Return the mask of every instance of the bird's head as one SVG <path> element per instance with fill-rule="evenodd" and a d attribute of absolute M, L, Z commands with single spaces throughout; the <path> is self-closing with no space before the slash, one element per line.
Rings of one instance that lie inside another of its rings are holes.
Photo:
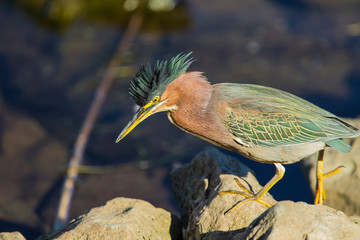
<path fill-rule="evenodd" d="M 134 101 L 139 107 L 138 111 L 135 114 L 130 122 L 125 127 L 119 135 L 116 141 L 116 143 L 121 140 L 141 122 L 151 115 L 158 112 L 171 110 L 174 106 L 168 99 L 168 94 L 165 94 L 166 90 L 170 84 L 182 74 L 189 66 L 193 61 L 193 59 L 189 57 L 191 53 L 186 54 L 180 54 L 170 59 L 171 60 L 158 61 L 153 65 L 148 64 L 142 65 L 137 73 L 133 78 L 130 84 L 129 92 Z"/>

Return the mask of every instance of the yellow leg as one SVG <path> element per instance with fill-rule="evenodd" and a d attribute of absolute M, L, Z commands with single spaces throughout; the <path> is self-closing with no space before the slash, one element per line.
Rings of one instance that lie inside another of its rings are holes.
<path fill-rule="evenodd" d="M 241 188 L 246 192 L 231 191 L 227 191 L 219 192 L 219 194 L 238 194 L 242 195 L 246 197 L 246 199 L 240 201 L 235 204 L 235 205 L 225 212 L 225 214 L 233 211 L 238 207 L 244 203 L 250 201 L 256 201 L 268 207 L 271 207 L 271 205 L 262 200 L 262 198 L 279 180 L 283 177 L 285 172 L 285 168 L 279 163 L 275 163 L 276 170 L 276 174 L 274 176 L 258 193 L 254 194 L 250 193 L 245 187 L 241 185 L 241 184 L 237 179 L 236 181 L 240 188 Z"/>
<path fill-rule="evenodd" d="M 316 192 L 315 197 L 314 204 L 323 204 L 323 200 L 325 199 L 325 191 L 323 183 L 323 177 L 324 179 L 323 172 L 323 165 L 324 153 L 324 149 L 323 149 L 319 151 L 317 163 L 316 173 L 317 181 L 316 188 Z"/>
<path fill-rule="evenodd" d="M 345 166 L 340 166 L 333 170 L 325 174 L 323 174 L 323 167 L 324 153 L 324 149 L 319 151 L 318 159 L 317 163 L 316 176 L 317 177 L 316 192 L 315 197 L 314 204 L 323 204 L 323 200 L 325 200 L 326 199 L 325 190 L 324 186 L 323 181 L 324 178 L 329 177 L 341 171 L 341 167 L 342 168 Z"/>

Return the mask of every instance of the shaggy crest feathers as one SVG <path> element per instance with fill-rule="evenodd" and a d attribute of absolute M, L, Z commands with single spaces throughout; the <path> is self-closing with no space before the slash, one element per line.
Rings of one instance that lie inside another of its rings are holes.
<path fill-rule="evenodd" d="M 192 58 L 187 59 L 190 56 L 191 52 L 187 54 L 179 54 L 169 60 L 158 61 L 153 65 L 148 64 L 144 65 L 141 65 L 139 70 L 135 76 L 132 80 L 130 84 L 129 92 L 132 98 L 136 104 L 142 107 L 148 103 L 153 97 L 162 95 L 168 85 L 174 80 L 182 73 L 187 70 L 190 64 L 194 61 Z"/>

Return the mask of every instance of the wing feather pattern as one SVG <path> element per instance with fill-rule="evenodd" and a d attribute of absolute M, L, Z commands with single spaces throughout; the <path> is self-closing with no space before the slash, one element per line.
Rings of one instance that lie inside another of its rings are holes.
<path fill-rule="evenodd" d="M 332 140 L 340 138 L 355 137 L 359 135 L 359 130 L 346 123 L 331 113 L 296 96 L 286 92 L 269 87 L 247 84 L 225 84 L 216 84 L 216 91 L 221 91 L 216 95 L 221 97 L 217 99 L 218 115 L 223 121 L 231 133 L 242 142 L 250 147 L 273 147 L 315 142 L 322 141 L 326 143 L 328 140 L 331 145 L 336 146 Z"/>

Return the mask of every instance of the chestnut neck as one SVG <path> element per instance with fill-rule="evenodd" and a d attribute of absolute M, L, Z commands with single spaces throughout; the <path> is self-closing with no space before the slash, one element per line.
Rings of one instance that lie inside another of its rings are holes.
<path fill-rule="evenodd" d="M 168 97 L 168 101 L 170 105 L 173 104 L 177 107 L 173 110 L 168 112 L 169 119 L 176 125 L 182 129 L 191 133 L 199 133 L 203 131 L 207 131 L 209 127 L 209 122 L 214 121 L 216 117 L 210 107 L 211 99 L 213 92 L 213 87 L 200 72 L 187 72 L 182 74 L 168 86 L 167 90 L 163 94 Z"/>
<path fill-rule="evenodd" d="M 205 111 L 208 104 L 211 98 L 213 87 L 207 80 L 200 72 L 186 72 L 182 74 L 170 84 L 165 92 L 165 95 L 168 95 L 168 104 L 175 104 L 179 110 L 176 111 L 201 112 Z"/>

